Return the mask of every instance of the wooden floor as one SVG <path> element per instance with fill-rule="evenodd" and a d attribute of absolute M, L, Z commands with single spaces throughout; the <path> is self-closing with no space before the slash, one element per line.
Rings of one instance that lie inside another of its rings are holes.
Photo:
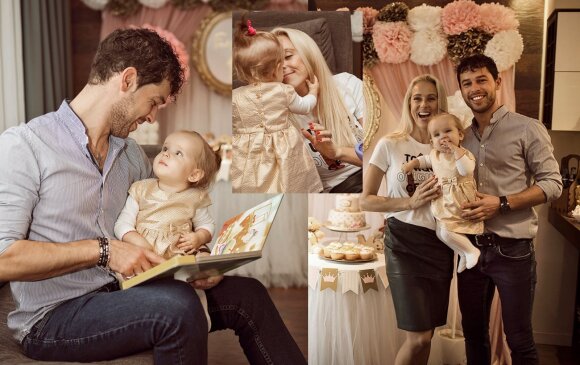
<path fill-rule="evenodd" d="M 307 288 L 302 288 L 280 289 L 277 288 L 269 290 L 271 296 L 287 326 L 306 358 L 307 354 L 308 339 L 307 334 L 307 299 L 308 293 Z M 247 365 L 248 363 L 238 343 L 237 338 L 231 330 L 211 333 L 209 337 L 209 365 Z M 545 345 L 537 345 L 541 365 L 576 365 L 580 364 L 580 346 L 574 348 L 568 347 Z"/>
<path fill-rule="evenodd" d="M 306 358 L 307 358 L 307 342 L 308 292 L 307 288 L 293 288 L 285 289 L 275 288 L 269 290 L 271 297 L 279 311 L 286 325 Z M 235 335 L 231 330 L 217 332 L 211 333 L 209 337 L 209 359 L 208 363 L 211 365 L 244 365 L 248 363 Z"/>
<path fill-rule="evenodd" d="M 542 365 L 575 365 L 580 364 L 580 344 L 575 347 L 568 347 L 545 345 L 537 345 L 539 356 L 539 363 Z"/>

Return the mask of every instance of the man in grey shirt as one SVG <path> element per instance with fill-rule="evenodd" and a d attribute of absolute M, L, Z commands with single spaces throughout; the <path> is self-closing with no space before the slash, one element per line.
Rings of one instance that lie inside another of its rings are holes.
<path fill-rule="evenodd" d="M 491 364 L 489 332 L 489 314 L 496 286 L 501 299 L 503 323 L 511 354 L 513 364 L 538 364 L 538 358 L 533 337 L 531 321 L 533 300 L 536 281 L 536 266 L 533 243 L 538 224 L 533 206 L 557 199 L 562 191 L 561 177 L 547 130 L 539 121 L 509 111 L 499 103 L 496 94 L 502 82 L 493 59 L 483 55 L 475 55 L 461 61 L 456 72 L 463 98 L 474 114 L 473 124 L 466 131 L 463 146 L 471 151 L 476 157 L 476 177 L 479 201 L 464 204 L 463 218 L 475 221 L 485 221 L 485 234 L 470 237 L 471 242 L 482 251 L 477 266 L 458 275 L 459 299 L 466 345 L 468 364 Z"/>
<path fill-rule="evenodd" d="M 0 136 L 0 281 L 9 281 L 17 308 L 8 315 L 8 325 L 28 356 L 39 360 L 88 362 L 112 359 L 151 349 L 157 364 L 207 364 L 207 334 L 209 329 L 199 297 L 188 283 L 172 280 L 161 280 L 120 291 L 113 271 L 126 276 L 139 274 L 164 260 L 151 251 L 113 239 L 115 222 L 125 203 L 128 189 L 133 182 L 151 176 L 151 167 L 141 148 L 126 136 L 142 123 L 155 121 L 158 107 L 177 95 L 183 83 L 184 71 L 171 45 L 154 32 L 146 29 L 116 30 L 100 43 L 92 65 L 88 83 L 71 102 L 64 101 L 57 111 L 35 118 L 25 125 L 9 129 Z M 264 287 L 254 279 L 221 276 L 195 281 L 192 286 L 206 291 L 213 330 L 228 328 L 234 329 L 251 363 L 305 364 L 304 358 L 285 326 Z"/>

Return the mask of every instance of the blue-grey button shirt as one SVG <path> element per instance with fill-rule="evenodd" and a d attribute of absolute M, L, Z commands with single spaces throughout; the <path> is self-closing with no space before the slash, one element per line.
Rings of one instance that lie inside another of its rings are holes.
<path fill-rule="evenodd" d="M 151 176 L 151 166 L 143 151 L 133 140 L 109 136 L 109 149 L 102 174 L 94 162 L 88 149 L 88 138 L 85 126 L 65 100 L 57 111 L 35 118 L 25 125 L 7 129 L 0 137 L 0 255 L 17 240 L 27 240 L 61 243 L 105 236 L 114 237 L 114 224 L 125 203 L 128 189 L 133 182 Z M 11 289 L 17 308 L 8 315 L 8 325 L 17 340 L 22 341 L 32 326 L 54 307 L 63 302 L 95 290 L 114 279 L 106 270 L 94 267 L 52 278 L 31 282 L 11 282 Z"/>
<path fill-rule="evenodd" d="M 547 130 L 539 121 L 517 113 L 509 112 L 505 106 L 501 106 L 493 115 L 490 121 L 490 125 L 484 129 L 483 135 L 479 134 L 475 118 L 471 127 L 466 130 L 463 146 L 472 152 L 476 158 L 476 165 L 475 174 L 478 192 L 498 196 L 505 196 L 519 193 L 535 184 L 543 191 L 548 201 L 552 201 L 558 198 L 562 191 L 562 183 L 558 164 L 553 154 L 553 147 Z M 535 238 L 538 227 L 537 215 L 533 208 L 526 208 L 512 211 L 504 215 L 499 215 L 484 222 L 486 231 L 495 233 L 502 237 L 517 238 Z"/>

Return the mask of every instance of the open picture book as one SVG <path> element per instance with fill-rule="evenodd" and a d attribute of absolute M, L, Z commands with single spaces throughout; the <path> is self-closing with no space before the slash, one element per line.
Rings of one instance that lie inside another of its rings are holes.
<path fill-rule="evenodd" d="M 284 195 L 280 194 L 259 204 L 226 221 L 223 225 L 215 241 L 210 255 L 197 258 L 193 255 L 176 256 L 128 280 L 121 282 L 121 289 L 127 289 L 150 280 L 168 277 L 173 277 L 180 280 L 190 281 L 223 274 L 238 267 L 262 257 L 262 250 L 274 219 Z"/>

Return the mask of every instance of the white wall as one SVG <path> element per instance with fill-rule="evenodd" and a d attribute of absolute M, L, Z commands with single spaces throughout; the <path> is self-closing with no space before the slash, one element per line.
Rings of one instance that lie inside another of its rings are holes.
<path fill-rule="evenodd" d="M 579 253 L 577 248 L 563 237 L 547 220 L 549 204 L 544 204 L 537 209 L 539 217 L 539 228 L 535 243 L 536 251 L 538 283 L 536 287 L 536 292 L 533 315 L 534 336 L 537 343 L 570 346 L 572 341 L 576 287 Z M 573 153 L 580 154 L 580 132 L 560 132 L 550 131 L 556 159 L 560 161 L 562 157 Z"/>
<path fill-rule="evenodd" d="M 576 286 L 579 255 L 578 250 L 559 233 L 547 220 L 549 204 L 537 207 L 539 222 L 539 230 L 535 240 L 538 282 L 536 289 L 533 317 L 534 336 L 537 343 L 570 346 L 572 341 L 575 308 Z M 580 132 L 570 132 L 550 131 L 555 157 L 559 163 L 562 157 L 573 153 L 580 154 Z M 580 0 L 545 0 L 544 25 L 544 32 L 541 93 L 543 94 L 544 85 L 546 31 L 545 24 L 549 16 L 555 9 L 566 8 L 580 8 Z M 540 98 L 540 121 L 543 114 L 543 95 Z"/>

